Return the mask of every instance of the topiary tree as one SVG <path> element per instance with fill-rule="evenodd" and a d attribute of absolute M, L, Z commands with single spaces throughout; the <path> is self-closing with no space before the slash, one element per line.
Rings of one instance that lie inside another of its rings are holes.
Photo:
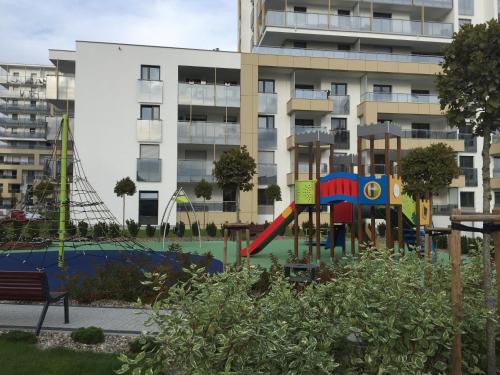
<path fill-rule="evenodd" d="M 205 207 L 206 200 L 211 200 L 213 191 L 212 185 L 209 183 L 204 179 L 202 179 L 199 183 L 195 185 L 194 190 L 195 194 L 197 198 L 203 198 L 204 205 L 203 214 L 203 227 L 207 228 L 206 227 L 206 205 Z"/>
<path fill-rule="evenodd" d="M 454 35 L 452 43 L 445 48 L 444 53 L 443 72 L 436 78 L 440 97 L 441 108 L 447 112 L 448 121 L 451 126 L 468 128 L 472 134 L 483 137 L 482 157 L 483 213 L 491 213 L 490 157 L 491 135 L 500 128 L 500 23 L 494 19 L 484 24 L 472 25 L 465 25 Z M 485 234 L 483 243 L 484 285 L 486 300 L 492 299 L 491 274 L 490 235 Z M 488 373 L 495 373 L 495 341 L 492 321 L 488 319 L 487 328 L 487 334 L 489 343 L 488 356 Z"/>
<path fill-rule="evenodd" d="M 119 197 L 122 197 L 123 201 L 122 206 L 123 213 L 122 214 L 122 226 L 125 230 L 125 195 L 133 196 L 136 191 L 136 185 L 129 177 L 125 177 L 117 182 L 114 189 L 114 193 Z"/>
<path fill-rule="evenodd" d="M 254 186 L 252 180 L 256 172 L 256 168 L 257 166 L 254 158 L 248 153 L 246 146 L 243 146 L 239 149 L 231 149 L 223 153 L 218 161 L 214 161 L 213 175 L 221 189 L 226 190 L 231 190 L 236 192 L 236 221 L 240 223 L 240 191 L 250 191 Z"/>
<path fill-rule="evenodd" d="M 282 200 L 281 195 L 281 190 L 279 186 L 275 184 L 271 184 L 265 189 L 264 194 L 267 201 L 272 203 L 273 207 L 273 221 L 274 219 L 274 202 L 276 201 L 280 201 Z"/>

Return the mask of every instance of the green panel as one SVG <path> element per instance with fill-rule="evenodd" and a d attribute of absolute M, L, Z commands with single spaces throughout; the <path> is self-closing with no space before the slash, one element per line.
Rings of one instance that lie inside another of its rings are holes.
<path fill-rule="evenodd" d="M 403 213 L 414 225 L 416 222 L 416 204 L 414 200 L 409 196 L 407 194 L 403 194 L 402 198 L 403 200 L 402 211 L 403 209 Z"/>
<path fill-rule="evenodd" d="M 315 184 L 314 180 L 297 180 L 295 183 L 295 203 L 298 205 L 310 205 L 315 204 Z"/>

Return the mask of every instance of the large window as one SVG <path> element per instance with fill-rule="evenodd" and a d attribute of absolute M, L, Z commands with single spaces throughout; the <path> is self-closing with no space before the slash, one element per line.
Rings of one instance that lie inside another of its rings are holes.
<path fill-rule="evenodd" d="M 160 106 L 148 105 L 141 105 L 141 114 L 140 119 L 145 120 L 159 120 L 160 118 Z"/>
<path fill-rule="evenodd" d="M 335 96 L 346 96 L 347 94 L 347 84 L 345 83 L 332 83 L 331 86 L 331 94 Z"/>
<path fill-rule="evenodd" d="M 500 208 L 500 193 L 499 191 L 495 191 L 494 194 L 494 204 L 495 208 Z"/>
<path fill-rule="evenodd" d="M 392 93 L 392 87 L 391 85 L 387 85 L 375 84 L 373 86 L 373 91 L 376 93 L 383 93 L 388 94 Z"/>
<path fill-rule="evenodd" d="M 390 19 L 392 18 L 392 14 L 390 13 L 377 12 L 373 12 L 373 17 L 376 18 Z"/>
<path fill-rule="evenodd" d="M 304 127 L 306 126 L 313 127 L 314 125 L 314 120 L 312 119 L 306 119 L 296 118 L 295 121 L 295 126 L 300 126 Z"/>
<path fill-rule="evenodd" d="M 258 128 L 261 129 L 272 129 L 275 127 L 274 120 L 274 116 L 270 115 L 259 115 L 258 118 Z"/>
<path fill-rule="evenodd" d="M 274 164 L 275 162 L 274 151 L 259 151 L 258 154 L 258 163 L 261 164 Z"/>
<path fill-rule="evenodd" d="M 205 150 L 185 150 L 185 159 L 188 160 L 206 160 L 207 158 L 207 151 Z"/>
<path fill-rule="evenodd" d="M 273 205 L 273 201 L 267 199 L 265 193 L 265 189 L 258 189 L 258 205 L 261 206 L 268 206 Z"/>
<path fill-rule="evenodd" d="M 158 225 L 158 191 L 140 191 L 139 194 L 139 221 L 138 219 L 140 225 L 148 225 L 146 224 L 154 225 Z"/>
<path fill-rule="evenodd" d="M 159 66 L 145 65 L 141 65 L 141 80 L 160 80 L 160 68 Z"/>
<path fill-rule="evenodd" d="M 411 124 L 412 132 L 412 138 L 419 138 L 421 139 L 430 138 L 430 124 L 426 123 L 413 123 Z"/>
<path fill-rule="evenodd" d="M 474 0 L 459 0 L 459 7 L 458 5 L 459 11 L 459 15 L 472 16 L 474 15 Z"/>
<path fill-rule="evenodd" d="M 346 130 L 347 128 L 347 119 L 345 118 L 338 118 L 332 117 L 331 120 L 331 126 L 332 130 Z"/>
<path fill-rule="evenodd" d="M 141 144 L 140 147 L 140 158 L 143 159 L 159 159 L 159 145 Z"/>
<path fill-rule="evenodd" d="M 262 79 L 258 81 L 258 92 L 261 93 L 274 93 L 275 91 L 275 81 L 273 80 Z"/>
<path fill-rule="evenodd" d="M 459 159 L 459 164 L 461 168 L 474 168 L 474 157 L 472 156 L 460 156 Z"/>
<path fill-rule="evenodd" d="M 474 192 L 460 192 L 460 202 L 461 208 L 474 208 Z"/>
<path fill-rule="evenodd" d="M 306 7 L 298 6 L 294 6 L 294 12 L 301 13 L 305 13 L 307 12 L 307 8 Z"/>

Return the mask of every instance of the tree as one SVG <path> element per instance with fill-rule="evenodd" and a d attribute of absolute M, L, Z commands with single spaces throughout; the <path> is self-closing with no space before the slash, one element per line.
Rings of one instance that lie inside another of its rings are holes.
<path fill-rule="evenodd" d="M 446 109 L 448 121 L 451 126 L 468 128 L 474 135 L 483 137 L 482 157 L 483 163 L 482 171 L 483 193 L 483 214 L 491 213 L 490 158 L 491 135 L 500 127 L 500 24 L 496 20 L 492 20 L 487 23 L 475 25 L 464 25 L 459 32 L 454 35 L 452 43 L 445 48 L 442 66 L 443 70 L 437 79 L 441 108 Z M 485 297 L 487 301 L 492 299 L 491 282 L 490 235 L 485 234 L 483 244 L 484 284 Z M 488 320 L 486 330 L 489 343 L 488 354 L 488 373 L 495 373 L 495 343 L 493 322 Z"/>
<path fill-rule="evenodd" d="M 211 200 L 213 191 L 212 187 L 213 186 L 204 179 L 202 179 L 199 183 L 195 185 L 194 190 L 195 194 L 197 198 L 203 198 L 204 205 L 203 216 L 203 226 L 206 227 L 206 204 L 205 206 L 206 200 Z"/>
<path fill-rule="evenodd" d="M 256 172 L 256 163 L 254 158 L 248 153 L 246 146 L 243 146 L 239 149 L 231 149 L 224 152 L 223 153 L 218 161 L 214 161 L 214 165 L 213 174 L 220 188 L 224 190 L 231 190 L 236 192 L 236 218 L 237 222 L 240 222 L 240 191 L 250 191 L 255 185 L 251 182 Z"/>
<path fill-rule="evenodd" d="M 127 195 L 132 196 L 135 194 L 136 190 L 136 186 L 135 184 L 129 177 L 125 177 L 117 182 L 114 189 L 114 193 L 119 197 L 122 197 L 123 201 L 122 228 L 125 229 L 125 196 Z"/>
<path fill-rule="evenodd" d="M 275 184 L 271 184 L 265 189 L 264 194 L 267 201 L 272 203 L 273 205 L 273 221 L 274 219 L 274 202 L 276 201 L 280 201 L 282 200 L 281 195 L 281 190 L 279 186 Z"/>

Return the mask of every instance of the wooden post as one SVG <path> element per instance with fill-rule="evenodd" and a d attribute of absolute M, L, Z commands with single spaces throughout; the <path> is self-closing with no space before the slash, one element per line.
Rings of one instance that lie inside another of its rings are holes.
<path fill-rule="evenodd" d="M 250 265 L 251 267 L 250 260 L 250 253 L 249 249 L 250 241 L 250 231 L 247 227 L 246 232 L 246 250 L 247 248 L 246 255 L 246 263 L 247 271 L 250 272 Z"/>
<path fill-rule="evenodd" d="M 420 257 L 420 250 L 421 246 L 420 239 L 420 199 L 421 198 L 417 197 L 416 202 L 416 237 L 415 244 L 416 250 Z"/>
<path fill-rule="evenodd" d="M 361 255 L 362 251 L 361 247 L 363 235 L 362 220 L 362 211 L 361 206 L 358 202 L 357 207 L 357 211 L 358 233 L 358 255 Z M 361 183 L 359 177 L 364 175 L 364 170 L 362 164 L 362 138 L 358 136 L 357 143 L 357 153 L 358 153 L 357 157 L 358 171 L 358 185 Z"/>
<path fill-rule="evenodd" d="M 298 234 L 299 236 L 298 230 L 299 226 L 298 225 L 298 211 L 297 206 L 295 206 L 294 213 L 294 256 L 298 258 Z M 294 182 L 296 182 L 299 178 L 299 150 L 298 148 L 299 146 L 296 142 L 294 152 Z M 295 186 L 294 189 L 295 191 Z"/>
<path fill-rule="evenodd" d="M 228 229 L 224 229 L 224 239 L 223 258 L 223 264 L 224 272 L 226 272 L 227 268 L 227 251 L 228 233 Z"/>
<path fill-rule="evenodd" d="M 313 217 L 312 206 L 309 206 L 308 213 L 308 253 L 309 257 L 312 257 L 313 253 L 312 245 L 313 239 Z M 308 146 L 308 160 L 309 158 L 308 176 L 309 180 L 313 180 L 313 162 L 314 158 L 313 149 L 313 143 L 311 142 Z"/>
<path fill-rule="evenodd" d="M 495 254 L 495 264 L 497 276 L 496 278 L 497 296 L 497 301 L 496 305 L 497 309 L 497 312 L 500 316 L 500 231 L 496 231 L 493 235 Z M 500 214 L 500 210 L 498 209 L 494 209 L 492 213 L 496 215 Z"/>
<path fill-rule="evenodd" d="M 390 147 L 390 134 L 386 132 L 384 137 L 385 141 L 385 147 L 384 151 L 385 153 L 384 158 L 385 156 L 385 173 L 387 180 L 388 187 L 387 192 L 387 203 L 385 207 L 386 225 L 386 231 L 385 235 L 386 241 L 386 249 L 393 249 L 392 238 L 392 234 L 391 211 L 391 207 L 390 200 L 391 194 L 389 186 L 390 186 L 391 171 L 390 164 L 391 166 L 390 159 L 390 155 L 389 151 Z"/>
<path fill-rule="evenodd" d="M 236 252 L 237 250 L 236 258 L 237 262 L 237 266 L 240 267 L 242 266 L 241 247 L 241 241 L 242 243 L 241 235 L 241 231 L 238 229 L 236 229 L 236 235 L 237 247 Z"/>
<path fill-rule="evenodd" d="M 355 254 L 355 240 L 354 225 L 352 221 L 350 225 L 350 229 L 351 251 L 351 256 L 354 256 Z M 352 163 L 350 163 L 349 168 L 349 172 L 353 173 L 354 168 L 353 167 Z M 354 222 L 354 217 L 353 220 Z"/>
<path fill-rule="evenodd" d="M 321 221 L 320 212 L 320 180 L 321 150 L 321 145 L 320 141 L 316 141 L 316 187 L 315 185 L 316 193 L 316 208 L 315 206 L 316 213 L 316 259 L 321 259 L 321 243 L 320 245 L 321 237 L 320 228 L 321 224 L 320 219 Z"/>
<path fill-rule="evenodd" d="M 461 311 L 460 302 L 461 295 L 460 274 L 460 265 L 461 251 L 460 232 L 453 229 L 449 237 L 449 249 L 451 260 L 451 297 L 453 321 L 457 326 L 460 322 L 460 309 Z M 451 359 L 452 363 L 451 370 L 451 375 L 461 375 L 461 332 L 457 329 L 453 338 Z M 454 209 L 452 214 L 459 214 L 459 209 Z"/>
<path fill-rule="evenodd" d="M 373 206 L 370 206 L 371 222 L 370 221 L 371 229 L 371 239 L 375 248 L 377 245 L 376 237 L 375 218 L 375 206 L 371 205 Z M 375 175 L 375 167 L 374 146 L 374 135 L 370 136 L 370 175 Z"/>
<path fill-rule="evenodd" d="M 397 207 L 398 225 L 398 242 L 399 252 L 403 251 L 404 253 L 404 247 L 403 224 L 403 214 L 402 205 L 398 205 Z M 396 157 L 397 161 L 397 176 L 401 178 L 401 137 L 397 136 L 397 153 Z"/>
<path fill-rule="evenodd" d="M 429 270 L 430 264 L 431 240 L 432 239 L 430 234 L 426 232 L 425 235 L 425 242 L 424 247 L 425 245 L 424 258 L 424 286 L 428 286 L 430 285 L 429 280 L 430 275 L 429 274 L 430 268 Z"/>
<path fill-rule="evenodd" d="M 334 210 L 334 204 L 330 204 L 330 223 L 329 227 L 330 247 L 330 258 L 334 258 L 335 252 L 334 254 L 335 248 L 335 236 L 334 225 L 335 221 Z M 330 143 L 329 150 L 329 169 L 330 173 L 334 173 L 334 145 Z M 345 248 L 343 252 L 343 256 L 345 256 Z"/>

